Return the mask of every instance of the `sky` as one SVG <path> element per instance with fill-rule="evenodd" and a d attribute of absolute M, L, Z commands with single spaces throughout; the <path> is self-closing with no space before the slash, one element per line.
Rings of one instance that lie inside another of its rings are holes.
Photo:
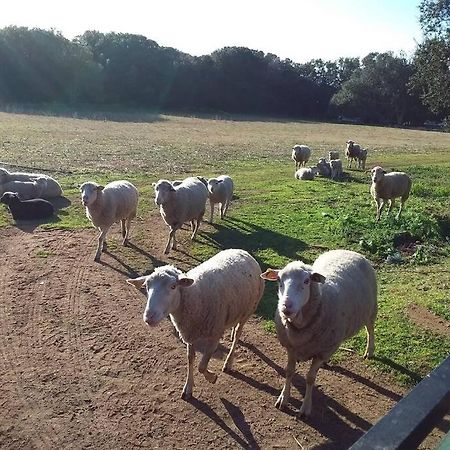
<path fill-rule="evenodd" d="M 241 46 L 274 54 L 283 59 L 288 58 L 295 62 L 302 63 L 317 58 L 332 60 L 342 57 L 362 57 L 373 51 L 377 52 L 392 51 L 397 54 L 402 50 L 409 56 L 423 37 L 418 22 L 418 7 L 420 0 L 231 0 L 224 1 L 212 0 L 71 0 L 1 0 L 0 28 L 11 25 L 58 30 L 66 37 L 71 39 L 87 30 L 141 34 L 163 46 L 172 47 L 195 56 L 207 54 L 226 46 Z"/>

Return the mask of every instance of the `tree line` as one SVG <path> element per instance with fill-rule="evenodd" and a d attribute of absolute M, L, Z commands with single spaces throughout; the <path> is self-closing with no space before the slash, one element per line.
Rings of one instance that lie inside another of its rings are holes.
<path fill-rule="evenodd" d="M 252 114 L 323 120 L 338 118 L 377 124 L 419 124 L 435 116 L 445 117 L 450 114 L 450 76 L 449 72 L 450 38 L 449 30 L 450 0 L 424 0 L 420 7 L 420 18 L 425 37 L 412 58 L 390 52 L 369 54 L 363 58 L 340 58 L 335 61 L 312 60 L 304 64 L 299 64 L 272 54 L 243 47 L 226 47 L 204 56 L 195 57 L 172 48 L 164 47 L 143 36 L 123 33 L 104 33 L 88 31 L 72 40 L 67 39 L 57 31 L 12 26 L 0 29 L 0 104 L 44 104 L 59 103 L 71 105 L 114 106 L 149 109 L 156 111 L 180 111 L 240 114 Z"/>

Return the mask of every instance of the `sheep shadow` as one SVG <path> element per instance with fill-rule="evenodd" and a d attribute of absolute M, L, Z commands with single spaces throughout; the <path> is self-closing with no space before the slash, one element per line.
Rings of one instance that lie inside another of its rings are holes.
<path fill-rule="evenodd" d="M 253 254 L 259 251 L 270 249 L 283 256 L 289 259 L 299 259 L 302 252 L 309 247 L 307 243 L 297 238 L 291 237 L 244 220 L 231 217 L 225 217 L 220 223 L 216 221 L 212 226 L 215 231 L 201 231 L 198 236 L 202 238 L 208 244 L 220 250 L 228 248 L 242 248 Z M 258 260 L 264 271 L 267 266 L 263 260 Z"/>
<path fill-rule="evenodd" d="M 52 204 L 56 211 L 69 207 L 72 203 L 67 197 L 61 196 L 60 197 L 52 198 L 47 200 Z"/>
<path fill-rule="evenodd" d="M 303 422 L 314 428 L 330 441 L 317 448 L 342 449 L 348 448 L 370 428 L 372 424 L 316 388 L 314 388 L 314 408 L 312 416 Z M 328 370 L 338 373 L 355 381 L 396 402 L 400 400 L 402 396 L 377 383 L 346 368 L 335 365 L 325 367 L 320 370 Z M 273 404 L 281 391 L 281 384 L 276 388 L 264 382 L 237 371 L 231 371 L 230 376 L 244 382 L 254 388 L 267 393 L 273 397 Z M 246 348 L 284 379 L 285 375 L 285 370 L 254 345 L 240 340 L 240 345 Z M 293 391 L 289 406 L 282 412 L 297 418 L 302 402 Z M 297 373 L 293 376 L 292 384 L 299 393 L 304 394 L 306 387 L 305 379 Z"/>
<path fill-rule="evenodd" d="M 15 227 L 26 233 L 32 234 L 39 226 L 47 224 L 56 224 L 62 220 L 55 214 L 55 215 L 50 218 L 46 219 L 36 220 L 19 220 L 14 223 Z"/>

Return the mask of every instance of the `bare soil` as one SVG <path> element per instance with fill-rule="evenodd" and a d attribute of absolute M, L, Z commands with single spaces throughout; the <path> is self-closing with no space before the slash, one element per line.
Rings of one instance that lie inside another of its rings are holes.
<path fill-rule="evenodd" d="M 408 305 L 408 310 L 407 310 L 409 318 L 420 327 L 428 330 L 434 333 L 440 334 L 447 337 L 450 337 L 450 323 L 444 319 L 440 318 L 423 306 L 412 303 Z"/>
<path fill-rule="evenodd" d="M 162 256 L 166 235 L 155 231 L 161 229 L 148 222 L 138 231 L 145 245 L 117 250 L 112 244 L 99 265 L 93 262 L 96 242 L 95 230 L 69 231 L 50 231 L 10 228 L 0 230 L 0 350 L 0 445 L 1 449 L 68 448 L 119 449 L 124 448 L 308 448 L 346 449 L 405 394 L 405 389 L 393 383 L 389 377 L 378 374 L 356 355 L 349 354 L 342 363 L 320 371 L 314 396 L 312 417 L 304 422 L 297 417 L 305 387 L 306 364 L 300 364 L 294 383 L 292 404 L 286 413 L 273 407 L 283 382 L 285 354 L 273 334 L 264 331 L 258 318 L 252 319 L 245 327 L 241 344 L 237 350 L 234 372 L 230 375 L 221 372 L 216 385 L 210 385 L 197 372 L 193 400 L 185 403 L 180 396 L 186 373 L 185 347 L 175 334 L 169 321 L 150 329 L 142 320 L 145 297 L 124 281 L 147 261 L 148 267 L 169 260 Z M 219 372 L 230 341 L 226 337 L 223 349 L 211 363 L 210 368 Z M 170 260 L 179 265 L 191 266 L 196 262 L 187 254 L 176 252 Z M 434 448 L 442 436 L 442 430 L 437 430 L 422 448 Z"/>

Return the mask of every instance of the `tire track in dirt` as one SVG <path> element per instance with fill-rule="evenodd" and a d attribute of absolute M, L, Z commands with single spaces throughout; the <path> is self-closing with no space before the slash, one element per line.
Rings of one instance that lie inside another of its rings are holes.
<path fill-rule="evenodd" d="M 0 304 L 0 323 L 2 346 L 2 358 L 5 364 L 5 370 L 2 370 L 2 374 L 6 374 L 9 368 L 13 375 L 13 380 L 4 380 L 13 385 L 17 400 L 23 409 L 39 410 L 40 406 L 26 391 L 25 387 L 26 381 L 26 370 L 19 366 L 23 358 L 16 350 L 16 348 L 23 350 L 25 359 L 30 360 L 36 353 L 34 337 L 36 334 L 35 329 L 36 305 L 34 295 L 28 296 L 30 302 L 22 302 L 16 307 L 29 309 L 23 315 L 28 318 L 27 323 L 31 326 L 20 335 L 20 339 L 14 339 L 16 330 L 12 323 L 14 316 L 14 306 L 12 302 L 14 294 L 8 296 L 10 289 L 6 279 L 13 280 L 23 280 L 26 276 L 16 270 L 27 256 L 24 252 L 17 253 L 5 249 L 0 275 L 0 290 L 3 294 Z M 32 439 L 34 446 L 51 448 L 58 447 L 53 427 L 49 423 L 43 433 L 34 433 Z M 21 238 L 25 247 L 30 240 L 28 235 L 24 233 Z M 2 241 L 9 242 L 8 238 Z M 19 341 L 16 346 L 15 340 Z M 36 277 L 35 281 L 40 278 Z"/>

